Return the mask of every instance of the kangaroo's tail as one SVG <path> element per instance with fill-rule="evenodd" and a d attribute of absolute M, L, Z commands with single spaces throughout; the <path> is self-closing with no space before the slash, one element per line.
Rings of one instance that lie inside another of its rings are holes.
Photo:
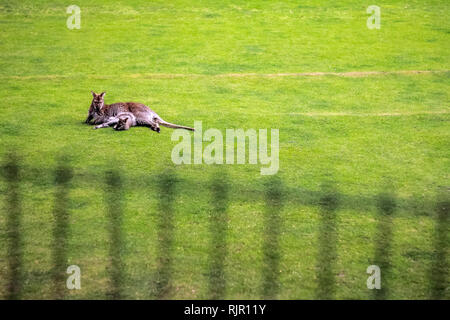
<path fill-rule="evenodd" d="M 195 129 L 190 127 L 178 125 L 167 122 L 161 119 L 157 122 L 161 125 L 169 128 L 178 129 L 183 129 L 193 131 L 195 131 Z"/>

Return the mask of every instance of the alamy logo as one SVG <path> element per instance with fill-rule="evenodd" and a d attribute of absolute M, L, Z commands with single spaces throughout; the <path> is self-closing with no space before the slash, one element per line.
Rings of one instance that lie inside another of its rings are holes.
<path fill-rule="evenodd" d="M 381 289 L 381 271 L 378 265 L 371 265 L 367 267 L 366 273 L 370 275 L 367 280 L 367 288 L 370 289 Z"/>
<path fill-rule="evenodd" d="M 367 22 L 367 27 L 370 29 L 380 29 L 381 23 L 381 12 L 380 7 L 375 5 L 372 5 L 368 7 L 366 11 L 369 15 L 370 13 L 372 15 L 368 17 Z"/>
<path fill-rule="evenodd" d="M 226 129 L 225 134 L 225 160 L 224 157 L 224 138 L 222 132 L 217 129 L 211 128 L 202 133 L 202 121 L 195 121 L 194 126 L 195 130 L 194 134 L 193 159 L 192 158 L 192 137 L 189 132 L 182 130 L 175 130 L 172 135 L 171 140 L 174 141 L 182 140 L 173 148 L 171 157 L 173 162 L 178 165 L 183 164 L 246 164 L 244 163 L 266 166 L 260 168 L 261 175 L 272 175 L 277 173 L 279 168 L 279 129 L 270 129 L 270 156 L 268 146 L 268 129 L 249 129 L 245 131 L 242 129 Z M 209 142 L 204 148 L 203 147 L 203 142 Z M 248 150 L 246 142 L 248 138 Z"/>
<path fill-rule="evenodd" d="M 73 15 L 69 16 L 66 22 L 67 28 L 72 30 L 73 29 L 80 29 L 81 25 L 81 12 L 80 8 L 76 5 L 69 5 L 71 6 L 67 7 L 66 12 L 67 14 L 71 14 Z"/>
<path fill-rule="evenodd" d="M 81 289 L 81 271 L 78 265 L 70 265 L 67 269 L 66 273 L 71 275 L 67 278 L 66 285 L 66 287 L 70 290 L 77 289 Z"/>

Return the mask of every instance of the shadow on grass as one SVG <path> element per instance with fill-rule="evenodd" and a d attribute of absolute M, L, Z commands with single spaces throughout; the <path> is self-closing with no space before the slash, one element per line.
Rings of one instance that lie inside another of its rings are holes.
<path fill-rule="evenodd" d="M 391 266 L 391 247 L 393 235 L 393 215 L 396 209 L 396 200 L 394 195 L 389 192 L 378 194 L 377 200 L 378 216 L 378 223 L 375 244 L 375 251 L 374 264 L 380 268 L 381 276 L 381 289 L 374 289 L 374 298 L 378 300 L 386 299 L 388 295 L 388 291 Z"/>
<path fill-rule="evenodd" d="M 396 197 L 397 209 L 412 216 L 429 216 L 435 205 L 435 199 L 428 198 L 424 196 L 412 195 L 408 197 Z M 283 194 L 284 202 L 294 205 L 315 207 L 318 203 L 323 195 L 321 190 L 316 190 L 306 189 L 300 186 L 292 186 L 284 185 Z M 339 208 L 343 210 L 357 210 L 360 212 L 370 212 L 376 204 L 377 199 L 375 194 L 352 194 L 338 193 L 339 197 Z M 237 180 L 233 180 L 233 194 L 230 194 L 230 199 L 234 201 L 264 201 L 265 195 L 259 188 L 249 188 L 248 184 Z M 54 170 L 44 166 L 36 167 L 26 165 L 21 167 L 21 180 L 29 182 L 36 186 L 51 185 L 51 181 L 47 179 L 49 170 Z M 153 174 L 143 177 L 142 173 L 138 172 L 127 172 L 127 180 L 134 182 L 131 184 L 127 185 L 127 189 L 135 191 L 149 190 L 156 191 L 158 184 L 158 176 Z M 83 169 L 77 168 L 73 183 L 85 185 L 97 186 L 104 183 L 104 173 L 95 169 Z M 190 188 L 193 183 L 197 185 L 207 185 L 209 182 L 202 179 L 179 180 L 180 189 L 185 190 L 184 194 L 195 196 L 199 189 Z"/>
<path fill-rule="evenodd" d="M 52 272 L 53 288 L 53 295 L 54 299 L 64 299 L 66 288 L 65 282 L 67 263 L 67 242 L 69 218 L 68 207 L 68 197 L 71 178 L 72 180 L 72 171 L 65 160 L 61 159 L 55 173 L 55 193 L 53 213 L 54 222 L 53 237 L 53 268 Z"/>
<path fill-rule="evenodd" d="M 262 299 L 274 299 L 277 297 L 280 288 L 279 283 L 280 243 L 281 219 L 280 214 L 283 207 L 283 185 L 281 180 L 277 177 L 273 177 L 265 184 L 265 208 L 263 232 L 263 259 L 262 282 Z"/>
<path fill-rule="evenodd" d="M 7 237 L 7 254 L 8 270 L 7 299 L 15 300 L 21 298 L 22 283 L 23 277 L 23 244 L 21 232 L 21 223 L 22 211 L 20 191 L 21 176 L 20 171 L 20 160 L 16 154 L 11 152 L 8 155 L 3 167 L 4 177 L 6 181 L 5 202 L 5 208 L 7 215 L 6 219 Z"/>
<path fill-rule="evenodd" d="M 23 168 L 17 155 L 9 153 L 3 164 L 3 175 L 5 182 L 5 199 L 7 251 L 7 280 L 6 299 L 21 299 L 23 279 L 23 244 L 21 230 L 22 209 L 20 188 L 23 181 Z M 337 256 L 337 209 L 341 208 L 344 199 L 348 207 L 355 198 L 348 198 L 336 191 L 332 185 L 324 184 L 321 191 L 302 194 L 311 196 L 306 204 L 320 206 L 320 220 L 316 274 L 318 282 L 316 297 L 320 299 L 333 299 L 335 294 L 335 267 Z M 290 191 L 278 177 L 272 177 L 266 182 L 264 195 L 265 205 L 262 241 L 263 260 L 261 294 L 264 299 L 276 299 L 280 290 L 279 282 L 280 260 L 280 239 L 282 223 L 281 213 Z M 174 224 L 174 201 L 179 180 L 173 173 L 168 171 L 156 177 L 157 196 L 159 200 L 157 218 L 158 241 L 157 252 L 157 269 L 151 285 L 151 295 L 158 299 L 169 299 L 172 295 L 172 291 Z M 228 207 L 230 199 L 234 200 L 230 184 L 225 175 L 218 174 L 209 182 L 213 205 L 209 220 L 209 228 L 211 237 L 209 250 L 208 295 L 211 299 L 224 299 L 227 288 L 225 269 L 227 251 Z M 53 286 L 53 298 L 62 300 L 65 295 L 65 270 L 67 262 L 67 243 L 69 228 L 68 196 L 74 172 L 63 158 L 54 173 L 54 182 L 55 188 L 53 214 L 54 221 L 52 254 L 53 264 L 52 274 Z M 123 208 L 124 203 L 122 178 L 116 169 L 106 172 L 105 202 L 109 223 L 110 285 L 107 297 L 114 299 L 123 299 L 124 266 L 122 260 L 123 241 L 122 230 Z M 380 267 L 382 278 L 381 289 L 372 291 L 375 299 L 388 299 L 392 256 L 393 216 L 399 209 L 399 199 L 391 192 L 385 192 L 371 198 L 378 209 L 374 264 Z M 434 201 L 436 218 L 433 242 L 434 248 L 433 260 L 429 276 L 430 299 L 448 299 L 447 288 L 448 266 L 447 260 L 448 240 L 448 221 L 450 202 L 447 192 Z M 261 200 L 261 197 L 254 196 L 251 201 Z M 249 190 L 241 190 L 244 194 Z M 237 193 L 242 196 L 238 189 Z"/>
<path fill-rule="evenodd" d="M 226 175 L 217 173 L 212 179 L 211 184 L 211 188 L 213 208 L 209 218 L 209 226 L 211 239 L 210 242 L 209 257 L 210 261 L 209 280 L 209 299 L 224 299 L 226 288 L 226 281 L 224 269 L 226 256 L 227 256 L 227 240 L 228 218 L 227 211 L 229 199 L 229 183 Z"/>
<path fill-rule="evenodd" d="M 430 275 L 431 293 L 430 298 L 436 300 L 449 298 L 448 293 L 446 296 L 446 290 L 448 286 L 448 266 L 447 257 L 448 243 L 449 221 L 450 201 L 448 193 L 441 193 L 438 197 L 435 210 L 436 212 L 436 218 L 434 236 L 434 257 Z"/>
<path fill-rule="evenodd" d="M 322 186 L 322 195 L 319 202 L 320 208 L 320 220 L 318 244 L 318 252 L 316 270 L 316 275 L 318 282 L 316 292 L 317 299 L 333 299 L 335 292 L 335 266 L 337 258 L 337 242 L 338 238 L 337 225 L 337 219 L 336 212 L 340 203 L 339 193 L 335 189 L 333 185 L 327 183 Z"/>
<path fill-rule="evenodd" d="M 105 196 L 109 222 L 109 235 L 110 245 L 109 247 L 110 263 L 108 270 L 110 277 L 110 286 L 108 296 L 111 299 L 122 299 L 122 283 L 124 275 L 121 253 L 123 247 L 122 230 L 123 206 L 122 192 L 123 190 L 121 175 L 115 170 L 106 171 L 106 181 Z"/>
<path fill-rule="evenodd" d="M 161 174 L 158 178 L 158 197 L 159 201 L 157 217 L 158 221 L 157 230 L 158 243 L 157 250 L 157 268 L 154 281 L 151 286 L 151 290 L 152 294 L 155 299 L 166 299 L 170 298 L 172 294 L 173 252 L 174 222 L 174 213 L 173 204 L 175 197 L 177 179 L 174 173 L 168 171 Z"/>

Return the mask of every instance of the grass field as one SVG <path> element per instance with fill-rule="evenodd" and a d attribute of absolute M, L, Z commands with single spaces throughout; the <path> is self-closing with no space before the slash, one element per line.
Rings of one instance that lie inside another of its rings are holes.
<path fill-rule="evenodd" d="M 450 41 L 449 2 L 442 1 L 341 1 L 332 4 L 319 1 L 116 1 L 75 1 L 81 9 L 81 29 L 67 29 L 66 1 L 0 1 L 0 93 L 1 97 L 0 154 L 3 160 L 12 149 L 20 156 L 22 184 L 18 185 L 22 208 L 21 227 L 23 258 L 21 298 L 52 299 L 52 255 L 55 201 L 59 194 L 52 174 L 61 159 L 74 170 L 67 197 L 69 224 L 66 265 L 79 265 L 82 273 L 82 290 L 66 290 L 66 299 L 106 298 L 111 290 L 108 202 L 123 207 L 121 258 L 123 269 L 120 277 L 121 297 L 131 299 L 169 298 L 178 299 L 207 299 L 220 289 L 209 285 L 215 252 L 225 253 L 223 299 L 257 299 L 265 296 L 268 285 L 278 289 L 270 292 L 275 299 L 311 299 L 324 297 L 319 284 L 333 278 L 327 297 L 339 299 L 369 299 L 378 297 L 366 287 L 366 268 L 386 252 L 391 264 L 382 279 L 387 299 L 426 299 L 433 295 L 433 276 L 440 278 L 440 297 L 448 300 L 448 237 L 441 238 L 435 233 L 448 234 L 448 218 L 437 220 L 436 202 L 449 203 Z M 159 135 L 145 128 L 133 128 L 126 133 L 107 129 L 95 130 L 83 123 L 92 98 L 90 91 L 106 91 L 106 102 L 135 101 L 147 104 L 166 120 L 193 127 L 194 121 L 202 121 L 204 129 L 255 128 L 278 128 L 280 133 L 280 169 L 276 176 L 260 176 L 260 165 L 173 165 L 171 159 L 172 129 L 163 128 Z M 172 230 L 170 288 L 161 296 L 155 295 L 163 233 L 159 229 L 165 209 L 173 214 Z M 8 297 L 8 183 L 0 179 L 0 298 Z M 117 198 L 105 196 L 105 171 L 112 168 L 121 174 L 123 189 L 111 191 Z M 366 8 L 374 3 L 381 8 L 381 29 L 368 30 Z M 385 221 L 376 205 L 385 196 L 395 198 L 394 214 Z M 338 199 L 335 220 L 328 220 L 322 200 L 331 194 Z M 335 245 L 336 257 L 328 270 L 321 270 L 328 259 L 320 252 L 327 240 Z M 215 212 L 223 206 L 228 218 L 224 235 L 214 227 Z M 271 235 L 279 238 L 279 257 L 267 257 Z M 279 220 L 279 230 L 268 230 L 267 215 L 276 210 Z M 227 199 L 214 192 L 217 180 L 227 181 Z M 277 260 L 277 280 L 269 279 L 266 263 Z M 210 247 L 217 231 L 224 242 L 220 248 Z M 276 186 L 275 201 L 265 200 Z M 390 245 L 383 249 L 383 235 L 388 235 Z M 171 190 L 171 177 L 178 181 Z M 442 258 L 436 270 L 436 257 Z"/>

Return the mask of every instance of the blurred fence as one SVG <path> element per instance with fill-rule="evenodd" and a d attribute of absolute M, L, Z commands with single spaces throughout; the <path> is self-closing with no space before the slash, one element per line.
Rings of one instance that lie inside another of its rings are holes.
<path fill-rule="evenodd" d="M 337 212 L 339 208 L 366 209 L 373 204 L 378 209 L 374 264 L 380 267 L 384 276 L 381 290 L 373 290 L 375 299 L 388 299 L 389 275 L 391 267 L 391 246 L 393 235 L 393 219 L 400 201 L 403 206 L 418 209 L 421 205 L 413 199 L 398 199 L 391 193 L 382 193 L 371 198 L 355 198 L 341 193 L 329 184 L 324 184 L 320 193 L 301 189 L 294 193 L 287 188 L 279 178 L 273 177 L 266 181 L 263 192 L 259 195 L 265 202 L 262 239 L 263 267 L 261 271 L 261 299 L 276 299 L 280 289 L 279 279 L 280 259 L 280 234 L 283 221 L 280 213 L 286 201 L 318 206 L 320 214 L 320 223 L 318 237 L 318 251 L 316 259 L 316 278 L 317 282 L 316 299 L 333 299 L 335 295 L 336 278 L 333 267 L 337 258 Z M 21 223 L 23 214 L 20 188 L 27 176 L 17 157 L 11 155 L 3 162 L 2 171 L 5 185 L 3 211 L 5 218 L 6 239 L 2 245 L 7 245 L 7 299 L 20 299 L 23 285 L 23 244 Z M 171 299 L 173 260 L 175 187 L 180 181 L 173 172 L 166 172 L 155 177 L 158 203 L 157 224 L 157 269 L 151 279 L 150 294 L 154 299 Z M 224 265 L 227 259 L 228 208 L 230 200 L 231 185 L 226 175 L 217 173 L 205 187 L 210 189 L 213 206 L 209 219 L 210 242 L 209 247 L 208 294 L 210 299 L 224 299 L 227 285 Z M 64 160 L 54 169 L 36 169 L 32 176 L 37 179 L 43 174 L 53 176 L 54 193 L 53 216 L 53 239 L 52 254 L 53 268 L 50 273 L 53 284 L 53 298 L 64 299 L 66 291 L 67 243 L 69 221 L 68 196 L 72 179 L 78 175 Z M 118 170 L 108 170 L 92 181 L 103 186 L 105 208 L 109 222 L 109 262 L 110 288 L 105 298 L 122 299 L 124 272 L 122 257 L 123 239 L 122 220 L 124 205 L 123 178 Z M 447 260 L 448 240 L 448 222 L 450 202 L 445 192 L 430 207 L 434 208 L 435 228 L 433 241 L 434 251 L 432 267 L 429 271 L 430 299 L 446 299 L 448 268 Z M 242 189 L 236 192 L 245 200 L 254 201 L 256 191 Z"/>

